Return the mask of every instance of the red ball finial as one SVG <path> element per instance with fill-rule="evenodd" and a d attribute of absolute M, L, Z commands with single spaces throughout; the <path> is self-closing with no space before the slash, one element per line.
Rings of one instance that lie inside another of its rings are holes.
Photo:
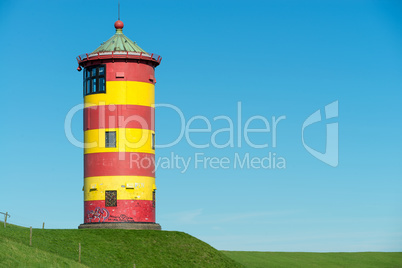
<path fill-rule="evenodd" d="M 118 20 L 117 20 L 114 25 L 116 29 L 122 29 L 124 27 L 124 23 L 122 21 Z"/>

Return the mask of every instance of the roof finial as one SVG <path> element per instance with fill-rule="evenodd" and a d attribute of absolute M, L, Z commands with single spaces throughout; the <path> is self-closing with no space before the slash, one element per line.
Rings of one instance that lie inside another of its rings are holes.
<path fill-rule="evenodd" d="M 120 0 L 118 0 L 118 10 L 117 17 L 118 17 L 116 22 L 114 24 L 115 29 L 116 27 L 116 32 L 117 32 L 121 33 L 124 26 L 124 24 L 120 19 Z"/>
<path fill-rule="evenodd" d="M 116 21 L 114 25 L 116 29 L 116 30 L 120 30 L 121 33 L 121 29 L 124 27 L 124 23 L 122 21 L 118 20 L 119 21 Z"/>
<path fill-rule="evenodd" d="M 115 23 L 114 25 L 116 29 L 116 33 L 121 33 L 122 31 L 122 29 L 124 26 L 123 22 L 120 19 L 120 0 L 118 0 L 118 19 Z"/>

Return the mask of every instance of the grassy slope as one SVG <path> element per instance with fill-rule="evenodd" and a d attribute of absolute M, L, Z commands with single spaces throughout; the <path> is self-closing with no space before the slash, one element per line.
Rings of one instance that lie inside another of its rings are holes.
<path fill-rule="evenodd" d="M 53 262 L 63 266 L 71 266 L 77 264 L 78 256 L 78 243 L 82 244 L 82 264 L 92 267 L 133 267 L 134 262 L 138 267 L 242 267 L 242 266 L 207 244 L 187 234 L 180 232 L 141 230 L 66 230 L 59 229 L 49 230 L 33 229 L 33 246 L 29 248 L 29 229 L 11 225 L 4 229 L 0 223 L 0 240 L 4 242 L 0 243 L 0 266 L 34 266 L 38 263 L 43 263 L 45 267 L 54 266 Z M 2 248 L 13 247 L 19 250 L 15 260 Z M 23 265 L 29 260 L 33 262 L 28 265 Z"/>
<path fill-rule="evenodd" d="M 20 243 L 14 242 L 8 239 L 0 238 L 0 267 L 67 267 L 88 267 L 80 264 L 75 261 L 52 254 Z"/>
<path fill-rule="evenodd" d="M 221 251 L 226 255 L 249 268 L 282 267 L 307 267 L 311 268 L 318 267 L 367 267 L 380 268 L 391 267 L 402 267 L 402 253 L 400 252 L 393 253 L 381 252 L 342 253 L 309 253 L 287 252 L 251 252 L 229 251 Z"/>
<path fill-rule="evenodd" d="M 133 267 L 134 262 L 139 267 L 242 267 L 239 262 L 249 268 L 256 267 L 377 267 L 402 267 L 402 253 L 302 253 L 270 252 L 234 252 L 227 251 L 219 252 L 205 243 L 187 234 L 179 232 L 153 231 L 143 230 L 139 231 L 121 230 L 47 230 L 33 229 L 33 246 L 29 247 L 29 229 L 11 225 L 4 229 L 0 223 L 0 267 L 110 267 Z M 82 265 L 77 264 L 78 254 L 78 242 L 82 245 Z"/>

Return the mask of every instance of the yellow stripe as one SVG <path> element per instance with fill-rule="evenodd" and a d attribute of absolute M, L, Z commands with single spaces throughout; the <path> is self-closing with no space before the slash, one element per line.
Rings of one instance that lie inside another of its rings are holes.
<path fill-rule="evenodd" d="M 84 132 L 84 139 L 85 145 L 84 154 L 92 153 L 109 152 L 137 152 L 150 153 L 154 154 L 155 152 L 152 148 L 152 134 L 154 131 L 144 129 L 124 128 L 116 128 L 112 129 L 96 129 L 88 130 Z M 105 148 L 105 131 L 116 131 L 116 148 Z"/>
<path fill-rule="evenodd" d="M 152 200 L 152 194 L 155 182 L 155 178 L 150 177 L 138 176 L 103 176 L 101 177 L 89 177 L 85 178 L 84 183 L 84 201 L 105 200 L 105 191 L 112 190 L 117 190 L 117 200 Z"/>
<path fill-rule="evenodd" d="M 154 85 L 149 83 L 132 81 L 107 81 L 106 84 L 106 93 L 101 93 L 88 95 L 84 97 L 85 107 L 100 105 L 125 105 L 123 104 L 132 105 L 136 105 L 149 106 L 154 107 Z"/>

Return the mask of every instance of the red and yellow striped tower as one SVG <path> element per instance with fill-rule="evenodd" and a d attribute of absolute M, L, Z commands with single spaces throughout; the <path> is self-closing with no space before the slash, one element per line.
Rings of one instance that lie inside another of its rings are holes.
<path fill-rule="evenodd" d="M 155 139 L 154 116 L 154 87 L 155 81 L 154 70 L 160 63 L 161 57 L 154 54 L 147 53 L 122 33 L 124 23 L 119 20 L 115 23 L 116 33 L 93 52 L 78 57 L 79 71 L 84 68 L 83 86 L 84 90 L 84 139 L 85 143 L 84 156 L 84 223 L 78 228 L 158 229 L 162 229 L 155 221 Z"/>

